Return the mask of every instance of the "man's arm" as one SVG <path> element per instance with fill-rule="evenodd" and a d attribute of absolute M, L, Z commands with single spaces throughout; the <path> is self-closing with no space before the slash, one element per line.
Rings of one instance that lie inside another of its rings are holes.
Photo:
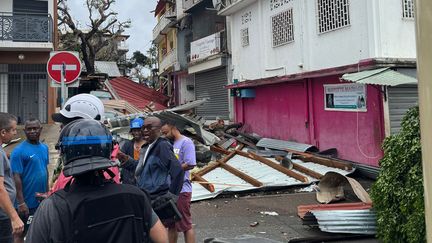
<path fill-rule="evenodd" d="M 27 217 L 29 213 L 29 210 L 24 199 L 23 192 L 22 188 L 23 188 L 22 184 L 21 175 L 17 173 L 13 173 L 14 177 L 15 184 L 16 188 L 16 195 L 18 206 L 18 212 L 20 215 L 24 215 Z"/>
<path fill-rule="evenodd" d="M 183 158 L 182 169 L 185 171 L 193 169 L 196 165 L 196 157 L 195 146 L 191 140 L 187 139 L 182 148 L 184 153 Z"/>
<path fill-rule="evenodd" d="M 15 234 L 20 233 L 24 230 L 24 225 L 22 221 L 19 217 L 13 206 L 8 193 L 4 185 L 4 177 L 0 175 L 0 206 L 5 212 L 9 217 L 12 223 L 13 233 Z"/>
<path fill-rule="evenodd" d="M 167 243 L 168 241 L 168 236 L 167 231 L 159 219 L 157 221 L 150 230 L 150 237 L 153 243 Z"/>

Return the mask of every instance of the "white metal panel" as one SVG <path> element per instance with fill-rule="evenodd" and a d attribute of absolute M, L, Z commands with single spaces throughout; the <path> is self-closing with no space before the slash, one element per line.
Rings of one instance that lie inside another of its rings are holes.
<path fill-rule="evenodd" d="M 388 93 L 389 111 L 390 123 L 391 135 L 395 134 L 399 132 L 401 127 L 401 122 L 408 109 L 414 106 L 418 105 L 418 92 L 417 85 L 400 85 L 402 86 L 388 87 Z"/>

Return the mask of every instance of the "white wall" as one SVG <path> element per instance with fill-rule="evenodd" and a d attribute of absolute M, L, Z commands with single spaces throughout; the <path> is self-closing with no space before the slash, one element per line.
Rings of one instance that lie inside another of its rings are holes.
<path fill-rule="evenodd" d="M 270 0 L 259 0 L 231 15 L 231 36 L 233 71 L 233 79 L 239 79 L 239 81 L 286 75 L 335 67 L 357 63 L 361 60 L 370 58 L 387 57 L 415 58 L 414 21 L 402 19 L 402 0 L 350 0 L 350 25 L 341 29 L 318 35 L 316 11 L 316 0 L 294 0 L 274 10 L 270 9 Z M 293 7 L 294 25 L 294 42 L 277 47 L 272 47 L 271 16 L 283 11 Z M 249 27 L 249 46 L 242 47 L 240 30 Z M 251 12 L 251 21 L 247 23 L 242 22 L 242 16 Z"/>
<path fill-rule="evenodd" d="M 179 78 L 180 90 L 180 95 L 179 99 L 181 105 L 182 104 L 195 100 L 195 94 L 194 90 L 187 90 L 187 85 L 194 85 L 194 75 L 182 75 L 177 78 Z"/>
<path fill-rule="evenodd" d="M 12 12 L 13 10 L 13 0 L 0 0 L 0 12 Z"/>

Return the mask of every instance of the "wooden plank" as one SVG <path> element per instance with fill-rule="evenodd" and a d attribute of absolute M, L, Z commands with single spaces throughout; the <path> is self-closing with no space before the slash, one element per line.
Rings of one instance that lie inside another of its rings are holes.
<path fill-rule="evenodd" d="M 285 174 L 298 180 L 304 182 L 308 182 L 308 178 L 302 175 L 288 169 L 272 161 L 258 155 L 252 152 L 249 152 L 249 153 L 252 157 L 252 158 L 265 164 L 280 172 Z"/>
<path fill-rule="evenodd" d="M 212 163 L 208 165 L 202 169 L 192 174 L 192 178 L 193 180 L 195 175 L 202 176 L 217 168 L 218 166 L 219 168 L 219 163 Z"/>
<path fill-rule="evenodd" d="M 199 183 L 201 185 L 208 190 L 208 191 L 213 193 L 215 190 L 214 185 L 211 183 L 210 183 L 202 177 L 196 174 L 194 174 L 193 181 L 195 181 Z"/>
<path fill-rule="evenodd" d="M 254 178 L 244 173 L 229 165 L 221 161 L 219 161 L 220 166 L 224 169 L 242 179 L 247 182 L 256 187 L 260 187 L 264 184 Z"/>
<path fill-rule="evenodd" d="M 228 155 L 230 153 L 229 151 L 224 149 L 217 145 L 212 145 L 211 147 L 210 145 L 210 150 L 217 153 L 224 154 Z"/>
<path fill-rule="evenodd" d="M 293 168 L 294 169 L 310 176 L 317 179 L 322 179 L 320 178 L 324 176 L 323 175 L 310 169 L 298 164 L 294 162 L 292 162 Z M 278 156 L 274 158 L 279 161 L 282 161 L 283 157 L 279 156 Z"/>
<path fill-rule="evenodd" d="M 330 167 L 337 168 L 349 171 L 352 170 L 352 164 L 335 160 L 314 155 L 307 153 L 297 151 L 289 149 L 285 149 L 285 151 L 292 153 L 299 157 L 302 160 L 306 162 L 312 162 Z"/>

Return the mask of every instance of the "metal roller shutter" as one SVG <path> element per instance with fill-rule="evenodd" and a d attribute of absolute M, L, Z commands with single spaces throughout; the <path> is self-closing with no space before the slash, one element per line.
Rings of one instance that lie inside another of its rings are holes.
<path fill-rule="evenodd" d="M 391 133 L 392 135 L 397 133 L 400 131 L 402 118 L 403 118 L 408 109 L 418 104 L 418 94 L 417 85 L 399 85 L 401 86 L 388 87 L 388 92 L 389 112 Z"/>
<path fill-rule="evenodd" d="M 198 107 L 196 111 L 198 115 L 204 117 L 205 119 L 212 120 L 218 117 L 225 119 L 229 119 L 228 90 L 223 87 L 227 84 L 227 78 L 226 67 L 210 71 L 195 74 L 195 95 L 197 99 L 209 98 L 209 101 L 202 106 Z"/>

